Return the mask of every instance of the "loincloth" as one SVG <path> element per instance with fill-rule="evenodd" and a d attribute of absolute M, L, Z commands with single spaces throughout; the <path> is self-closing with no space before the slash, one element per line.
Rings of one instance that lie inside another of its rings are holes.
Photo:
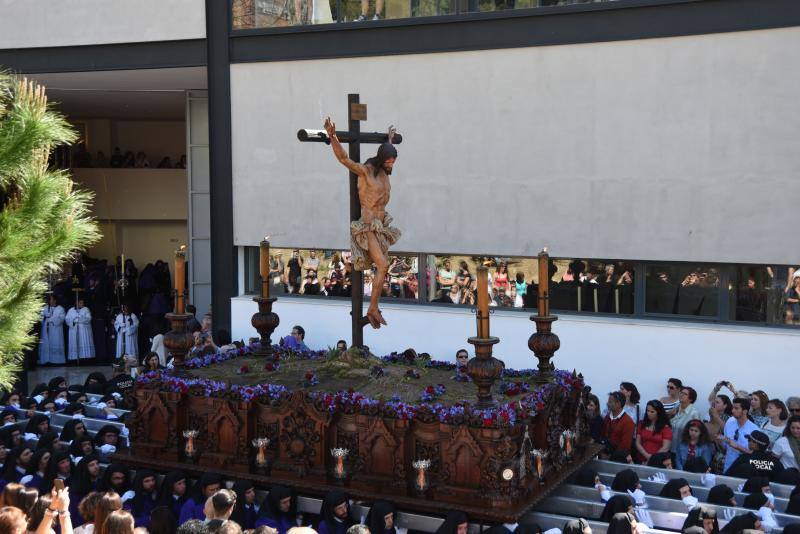
<path fill-rule="evenodd" d="M 401 235 L 401 231 L 389 225 L 393 220 L 389 214 L 385 212 L 383 220 L 375 219 L 369 224 L 365 223 L 362 219 L 351 222 L 351 244 L 352 258 L 354 269 L 358 271 L 362 271 L 370 269 L 373 263 L 369 255 L 368 248 L 368 236 L 371 232 L 376 236 L 380 249 L 384 256 L 387 256 L 388 252 L 390 246 L 397 242 Z"/>

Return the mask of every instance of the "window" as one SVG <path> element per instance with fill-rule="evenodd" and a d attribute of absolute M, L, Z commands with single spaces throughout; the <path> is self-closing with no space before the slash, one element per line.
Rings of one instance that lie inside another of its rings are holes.
<path fill-rule="evenodd" d="M 646 312 L 650 313 L 695 316 L 717 317 L 718 313 L 720 271 L 718 267 L 706 265 L 662 264 L 648 264 L 646 272 Z"/>
<path fill-rule="evenodd" d="M 328 24 L 340 22 L 362 22 L 367 26 L 371 21 L 386 19 L 400 19 L 469 13 L 480 13 L 507 10 L 554 6 L 611 0 L 232 0 L 232 26 L 234 30 Z"/>
<path fill-rule="evenodd" d="M 490 305 L 499 307 L 532 309 L 537 307 L 538 275 L 537 258 L 514 257 L 466 256 L 439 256 L 429 255 L 427 262 L 428 298 L 432 302 L 452 304 L 475 305 L 477 287 L 476 274 L 478 266 L 485 265 L 488 269 Z M 634 268 L 632 264 L 610 260 L 551 259 L 549 291 L 551 309 L 605 313 L 632 314 L 634 310 Z"/>
<path fill-rule="evenodd" d="M 270 294 L 275 297 L 288 294 L 303 295 L 318 295 L 330 297 L 349 297 L 351 292 L 351 279 L 352 265 L 349 251 L 313 249 L 270 248 Z M 398 254 L 389 256 L 388 272 L 383 282 L 379 286 L 374 278 L 374 269 L 363 272 L 365 300 L 369 298 L 374 290 L 382 291 L 384 297 L 391 297 L 399 299 L 417 299 L 419 294 L 418 279 L 418 256 Z M 245 292 L 252 294 L 259 292 L 261 281 L 259 270 L 259 256 L 260 252 L 258 247 L 245 247 Z"/>
<path fill-rule="evenodd" d="M 800 325 L 800 270 L 793 266 L 778 265 L 768 266 L 737 266 L 730 289 L 735 300 L 735 321 L 774 324 Z"/>

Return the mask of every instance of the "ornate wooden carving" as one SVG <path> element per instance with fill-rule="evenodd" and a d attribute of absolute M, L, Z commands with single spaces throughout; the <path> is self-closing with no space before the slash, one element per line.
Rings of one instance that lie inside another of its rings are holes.
<path fill-rule="evenodd" d="M 483 455 L 482 450 L 466 426 L 460 426 L 450 439 L 451 443 L 447 450 L 446 473 L 442 473 L 440 478 L 445 482 L 451 483 L 457 486 L 479 487 L 480 481 L 480 466 Z"/>

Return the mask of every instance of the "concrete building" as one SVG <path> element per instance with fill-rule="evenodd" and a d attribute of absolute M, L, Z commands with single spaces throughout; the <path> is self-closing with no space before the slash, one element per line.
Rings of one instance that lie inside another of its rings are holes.
<path fill-rule="evenodd" d="M 200 312 L 212 304 L 215 326 L 230 329 L 235 339 L 250 337 L 258 242 L 267 234 L 288 259 L 292 249 L 315 250 L 326 262 L 349 245 L 347 176 L 324 145 L 298 143 L 297 129 L 321 127 L 326 114 L 346 125 L 346 94 L 358 93 L 369 109 L 362 130 L 381 131 L 393 123 L 403 135 L 389 209 L 404 234 L 396 250 L 420 286 L 411 298 L 386 298 L 383 307 L 389 327 L 366 334 L 365 341 L 378 355 L 410 346 L 448 360 L 475 330 L 470 307 L 428 302 L 443 297 L 435 276 L 445 260 L 508 264 L 511 276 L 523 271 L 532 292 L 537 278 L 529 260 L 545 245 L 557 259 L 552 282 L 561 288 L 556 329 L 563 343 L 555 365 L 582 371 L 599 394 L 618 387 L 619 380 L 636 382 L 646 399 L 662 396 L 667 377 L 679 376 L 703 394 L 722 378 L 781 397 L 800 392 L 793 379 L 800 336 L 791 303 L 794 268 L 800 266 L 800 241 L 795 224 L 800 190 L 800 106 L 795 95 L 800 77 L 800 7 L 792 0 L 623 0 L 607 2 L 411 2 L 387 1 L 380 20 L 358 21 L 360 1 L 274 3 L 266 0 L 139 2 L 0 2 L 0 63 L 43 81 L 68 113 L 86 126 L 89 151 L 108 150 L 131 138 L 154 154 L 176 141 L 189 161 L 186 173 L 136 176 L 81 168 L 76 179 L 99 194 L 96 210 L 108 233 L 141 253 L 157 240 L 163 257 L 180 238 L 190 244 L 190 289 Z M 283 336 L 293 324 L 304 324 L 310 346 L 332 345 L 350 331 L 348 299 L 285 294 L 276 306 Z M 500 307 L 492 320 L 492 332 L 503 340 L 494 351 L 512 367 L 534 367 L 526 342 L 533 329 L 526 311 Z M 120 196 L 139 198 L 131 214 L 119 209 Z M 97 254 L 116 255 L 120 249 L 107 242 Z M 108 193 L 108 179 L 121 187 Z"/>

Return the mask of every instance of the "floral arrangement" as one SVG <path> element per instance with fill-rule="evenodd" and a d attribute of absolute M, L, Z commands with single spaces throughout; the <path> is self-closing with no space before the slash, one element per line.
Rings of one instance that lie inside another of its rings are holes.
<path fill-rule="evenodd" d="M 319 384 L 319 380 L 316 374 L 313 370 L 307 370 L 304 375 L 304 387 L 310 387 L 315 386 Z"/>
<path fill-rule="evenodd" d="M 421 375 L 419 371 L 415 369 L 411 368 L 413 369 L 407 369 L 407 370 L 404 376 L 405 378 L 416 379 L 420 379 Z"/>
<path fill-rule="evenodd" d="M 250 373 L 250 367 L 246 364 L 238 368 L 236 372 L 238 374 L 246 374 Z"/>
<path fill-rule="evenodd" d="M 500 391 L 507 396 L 515 396 L 524 393 L 528 393 L 530 390 L 530 384 L 526 382 L 520 381 L 516 381 L 512 382 L 502 382 L 499 387 Z"/>
<path fill-rule="evenodd" d="M 371 369 L 370 372 L 370 376 L 375 379 L 383 377 L 385 374 L 385 369 L 378 365 L 374 365 Z"/>
<path fill-rule="evenodd" d="M 498 405 L 486 410 L 477 410 L 468 401 L 447 405 L 433 402 L 447 390 L 443 384 L 426 387 L 418 404 L 403 402 L 397 394 L 388 399 L 369 397 L 352 389 L 338 392 L 310 391 L 304 393 L 319 409 L 331 412 L 360 413 L 404 420 L 438 421 L 449 424 L 467 424 L 474 427 L 497 428 L 512 426 L 521 419 L 532 417 L 545 408 L 548 398 L 555 394 L 562 395 L 584 388 L 583 378 L 572 371 L 556 370 L 555 383 L 534 388 L 522 381 L 504 382 L 500 389 L 509 396 L 522 395 L 520 399 Z M 292 392 L 280 384 L 263 384 L 242 386 L 206 379 L 173 376 L 169 371 L 152 371 L 137 376 L 137 386 L 156 387 L 162 391 L 211 397 L 223 397 L 244 402 L 257 402 L 277 405 L 286 401 Z M 187 362 L 187 367 L 195 369 L 252 353 L 252 347 L 243 347 L 220 353 L 193 358 Z M 277 360 L 290 358 L 303 359 L 325 358 L 326 351 L 294 351 L 275 345 L 276 361 L 264 364 L 266 370 L 278 370 Z M 383 362 L 409 364 L 406 355 L 414 351 L 407 351 L 403 354 L 394 353 L 382 358 Z M 506 369 L 501 376 L 508 378 L 535 375 L 535 370 L 517 371 Z M 428 360 L 425 366 L 440 369 L 456 369 L 456 364 Z M 318 382 L 315 372 L 306 373 L 306 383 Z M 419 370 L 409 369 L 405 375 L 419 377 Z M 249 366 L 243 365 L 241 371 Z M 518 392 L 512 393 L 518 387 Z"/>
<path fill-rule="evenodd" d="M 280 366 L 280 364 L 276 362 L 266 362 L 263 368 L 265 371 L 269 372 L 273 372 L 279 370 Z"/>
<path fill-rule="evenodd" d="M 419 399 L 423 402 L 430 402 L 439 397 L 445 394 L 447 388 L 442 384 L 438 384 L 434 386 L 428 385 L 422 393 Z"/>

